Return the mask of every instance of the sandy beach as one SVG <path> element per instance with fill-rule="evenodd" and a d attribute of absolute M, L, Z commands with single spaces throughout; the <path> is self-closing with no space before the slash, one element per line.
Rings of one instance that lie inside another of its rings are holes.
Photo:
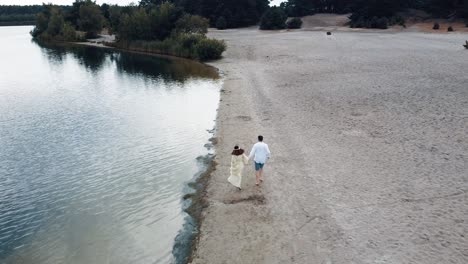
<path fill-rule="evenodd" d="M 224 73 L 225 79 L 217 120 L 216 170 L 212 173 L 206 192 L 208 206 L 203 212 L 200 236 L 191 263 L 326 263 L 377 263 L 468 263 L 468 51 L 461 46 L 468 38 L 467 33 L 433 34 L 410 32 L 337 30 L 329 37 L 321 30 L 262 32 L 251 28 L 210 32 L 209 36 L 227 40 L 228 48 L 223 59 L 212 64 Z M 232 147 L 237 144 L 249 151 L 258 134 L 263 135 L 272 152 L 272 157 L 265 169 L 265 181 L 259 189 L 255 187 L 253 164 L 246 167 L 242 192 L 227 183 Z"/>

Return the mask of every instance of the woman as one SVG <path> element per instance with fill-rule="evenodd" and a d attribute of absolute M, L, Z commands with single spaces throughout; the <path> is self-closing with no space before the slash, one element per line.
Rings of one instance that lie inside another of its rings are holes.
<path fill-rule="evenodd" d="M 233 150 L 231 154 L 232 154 L 231 161 L 230 176 L 227 180 L 241 191 L 242 172 L 244 167 L 248 162 L 248 157 L 244 154 L 244 150 L 239 148 L 240 147 L 236 145 Z"/>

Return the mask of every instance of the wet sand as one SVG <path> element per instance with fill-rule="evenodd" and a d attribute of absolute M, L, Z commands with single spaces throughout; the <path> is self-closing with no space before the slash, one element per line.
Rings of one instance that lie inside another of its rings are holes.
<path fill-rule="evenodd" d="M 428 34 L 413 32 L 334 32 L 331 37 L 320 31 L 260 32 L 253 28 L 210 32 L 210 36 L 227 40 L 228 48 L 223 59 L 211 64 L 222 70 L 225 76 L 217 122 L 216 169 L 212 174 L 206 191 L 208 207 L 204 210 L 200 237 L 191 263 L 425 263 L 468 263 L 468 51 L 461 46 L 468 38 L 468 34 Z M 242 192 L 227 183 L 231 148 L 237 143 L 249 151 L 258 134 L 264 135 L 273 155 L 265 170 L 265 183 L 259 188 L 255 187 L 253 164 L 246 167 Z"/>

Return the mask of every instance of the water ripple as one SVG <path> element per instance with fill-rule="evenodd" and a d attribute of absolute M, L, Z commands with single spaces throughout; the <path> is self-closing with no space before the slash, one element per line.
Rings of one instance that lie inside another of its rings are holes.
<path fill-rule="evenodd" d="M 147 57 L 136 56 L 83 49 L 71 50 L 60 48 L 49 49 L 29 42 L 29 37 L 20 37 L 17 43 L 0 42 L 0 56 L 7 59 L 0 61 L 0 71 L 8 73 L 0 79 L 0 178 L 0 263 L 7 263 L 124 263 L 169 263 L 173 261 L 171 252 L 175 237 L 184 222 L 180 202 L 184 185 L 198 170 L 196 158 L 208 151 L 203 147 L 210 136 L 206 130 L 213 128 L 221 82 L 202 76 L 184 76 L 188 73 L 167 73 L 176 68 L 171 61 L 149 63 Z M 0 28 L 0 36 L 20 33 L 27 36 L 27 28 Z M 157 71 L 145 68 L 152 65 L 163 65 L 168 68 L 158 75 Z M 8 52 L 15 44 L 23 47 L 22 53 Z M 26 70 L 18 65 L 28 65 L 27 78 L 21 76 Z M 11 65 L 7 63 L 13 55 L 17 65 Z M 144 59 L 144 67 L 137 63 Z"/>

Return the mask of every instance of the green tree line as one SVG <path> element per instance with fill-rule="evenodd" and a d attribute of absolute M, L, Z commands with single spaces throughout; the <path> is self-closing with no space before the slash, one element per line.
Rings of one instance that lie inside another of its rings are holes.
<path fill-rule="evenodd" d="M 76 41 L 95 37 L 105 28 L 116 34 L 117 42 L 108 44 L 119 48 L 147 52 L 172 55 L 203 60 L 208 60 L 220 58 L 226 47 L 223 41 L 206 38 L 209 23 L 208 19 L 199 16 L 186 13 L 183 8 L 168 2 L 149 4 L 142 3 L 138 5 L 121 7 L 116 5 L 111 6 L 104 4 L 100 6 L 90 0 L 76 0 L 71 7 L 65 10 L 58 6 L 50 5 L 43 5 L 42 11 L 36 16 L 36 26 L 30 33 L 36 39 L 48 41 Z"/>
<path fill-rule="evenodd" d="M 34 24 L 35 18 L 37 13 L 43 11 L 43 5 L 30 5 L 26 6 L 12 5 L 0 5 L 0 25 L 15 25 Z M 62 8 L 66 9 L 68 7 L 62 6 Z"/>
<path fill-rule="evenodd" d="M 389 25 L 405 22 L 396 14 L 406 8 L 413 8 L 427 11 L 435 17 L 449 18 L 464 18 L 468 20 L 468 0 L 289 0 L 281 4 L 281 9 L 288 17 L 297 17 L 319 13 L 351 13 L 351 27 L 376 27 L 385 28 Z M 269 0 L 141 0 L 137 6 L 111 6 L 103 3 L 99 8 L 106 24 L 110 28 L 116 30 L 120 23 L 119 19 L 122 13 L 129 15 L 137 8 L 149 9 L 167 2 L 171 3 L 185 12 L 193 15 L 197 15 L 207 18 L 210 25 L 221 29 L 243 27 L 257 24 L 269 8 Z M 0 21 L 30 21 L 34 13 L 41 12 L 44 6 L 0 6 Z M 64 20 L 78 26 L 79 8 L 88 1 L 81 0 L 76 2 L 70 7 L 61 7 L 64 12 Z"/>
<path fill-rule="evenodd" d="M 397 14 L 405 9 L 410 8 L 425 10 L 433 16 L 443 18 L 461 18 L 468 19 L 468 0 L 289 0 L 281 4 L 281 7 L 286 14 L 291 17 L 296 17 L 315 14 L 316 13 L 351 13 L 351 27 L 362 27 L 385 28 L 389 25 L 398 24 L 402 24 L 405 22 Z"/>

